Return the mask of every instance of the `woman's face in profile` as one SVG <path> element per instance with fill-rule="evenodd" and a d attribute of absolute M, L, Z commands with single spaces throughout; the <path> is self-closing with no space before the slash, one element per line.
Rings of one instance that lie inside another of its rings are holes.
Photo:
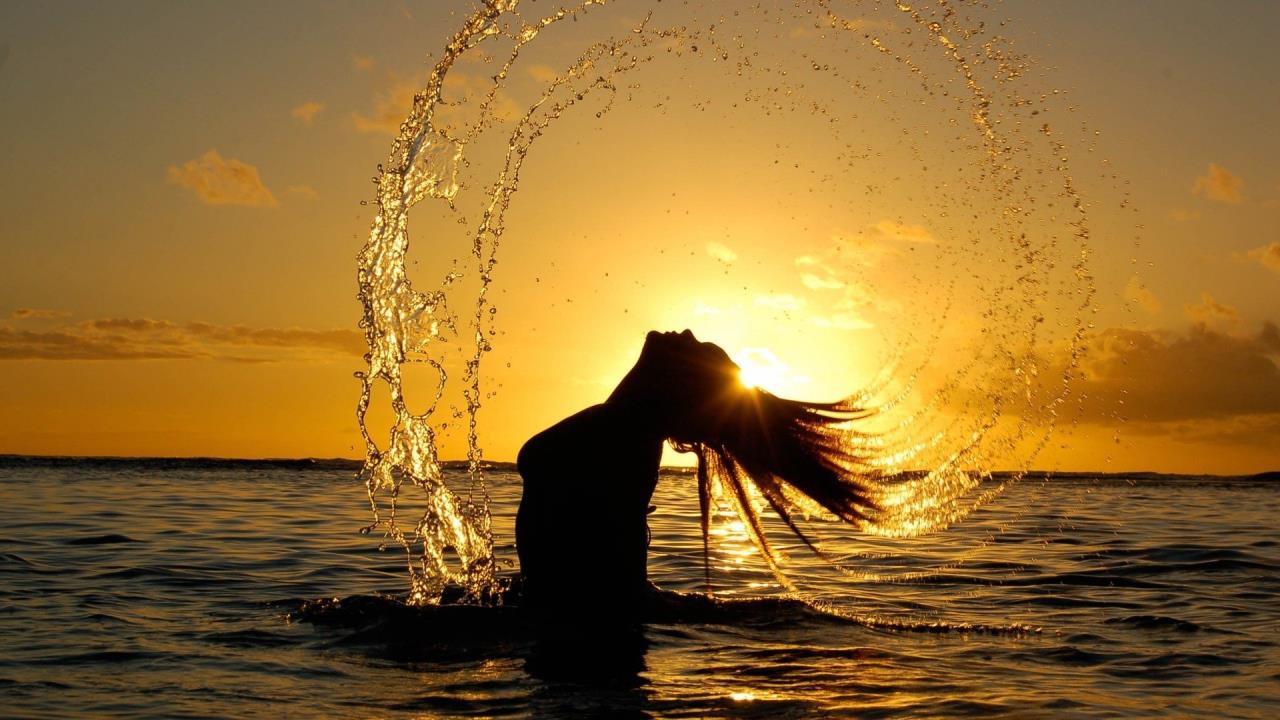
<path fill-rule="evenodd" d="M 710 342 L 700 342 L 689 329 L 682 332 L 648 332 L 638 367 L 647 378 L 651 394 L 648 399 L 663 409 L 670 436 L 683 441 L 703 441 L 717 436 L 725 419 L 734 416 L 733 410 L 749 391 L 740 381 L 740 369 L 722 348 Z"/>
<path fill-rule="evenodd" d="M 708 366 L 730 366 L 736 370 L 737 366 L 723 349 L 714 343 L 699 341 L 690 330 L 686 329 L 681 332 L 670 331 L 666 332 L 650 331 L 646 338 L 646 349 L 656 350 L 676 358 L 684 359 L 694 364 Z"/>
<path fill-rule="evenodd" d="M 649 332 L 646 338 L 644 353 L 651 354 L 664 376 L 687 391 L 701 394 L 714 389 L 719 389 L 728 382 L 736 383 L 740 369 L 722 348 L 713 343 L 699 341 L 689 329 L 679 332 Z"/>

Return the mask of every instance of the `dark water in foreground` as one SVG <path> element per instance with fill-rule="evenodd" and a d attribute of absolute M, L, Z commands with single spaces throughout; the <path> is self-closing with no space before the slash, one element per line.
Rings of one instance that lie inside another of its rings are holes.
<path fill-rule="evenodd" d="M 354 595 L 404 592 L 403 555 L 355 532 L 368 521 L 362 490 L 347 467 L 322 465 L 0 460 L 0 716 L 332 717 L 818 717 L 975 716 L 1060 717 L 1280 717 L 1280 484 L 1273 480 L 1227 480 L 1162 476 L 1025 480 L 961 526 L 930 537 L 892 541 L 827 531 L 829 547 L 847 560 L 846 575 L 795 551 L 788 566 L 812 607 L 771 601 L 730 605 L 646 625 L 639 672 L 627 682 L 589 683 L 547 679 L 528 671 L 529 644 L 492 610 L 416 624 Z M 652 518 L 651 578 L 666 590 L 697 591 L 703 580 L 693 487 L 685 476 L 661 481 Z M 716 590 L 727 598 L 776 595 L 777 590 L 731 528 L 716 540 Z M 500 555 L 512 559 L 510 524 L 519 492 L 518 477 L 498 471 L 492 477 Z M 336 597 L 348 600 L 323 623 L 289 621 L 306 600 Z M 583 568 L 583 592 L 590 592 L 590 568 Z"/>

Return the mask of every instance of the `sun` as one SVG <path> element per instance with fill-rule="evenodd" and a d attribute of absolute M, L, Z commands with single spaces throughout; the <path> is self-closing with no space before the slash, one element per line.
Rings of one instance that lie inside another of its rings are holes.
<path fill-rule="evenodd" d="M 786 379 L 788 367 L 772 352 L 766 348 L 758 347 L 747 347 L 741 349 L 731 356 L 740 367 L 739 380 L 745 387 L 763 389 L 776 392 Z"/>

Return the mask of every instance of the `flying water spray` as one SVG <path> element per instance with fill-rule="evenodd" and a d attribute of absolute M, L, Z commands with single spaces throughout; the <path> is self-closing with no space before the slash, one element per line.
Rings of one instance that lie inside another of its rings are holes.
<path fill-rule="evenodd" d="M 838 235 L 812 230 L 823 244 L 795 259 L 796 270 L 825 306 L 806 320 L 816 333 L 855 333 L 880 370 L 859 380 L 857 404 L 875 411 L 860 427 L 860 455 L 872 458 L 865 471 L 893 479 L 880 499 L 886 515 L 861 530 L 884 535 L 915 535 L 954 523 L 998 493 L 1002 484 L 987 482 L 994 467 L 1026 469 L 1073 412 L 1072 378 L 1077 374 L 1095 301 L 1089 214 L 1073 177 L 1071 151 L 1090 138 L 1064 94 L 1047 88 L 1036 65 L 1017 51 L 996 8 L 982 2 L 885 3 L 824 0 L 743 5 L 589 0 L 563 5 L 524 0 L 490 0 L 467 17 L 435 60 L 376 176 L 376 216 L 357 265 L 367 352 L 358 412 L 367 455 L 362 469 L 377 531 L 408 554 L 414 603 L 435 603 L 452 583 L 477 601 L 492 595 L 496 576 L 480 426 L 488 391 L 485 361 L 498 337 L 494 291 L 501 245 L 535 241 L 507 223 L 525 165 L 549 139 L 590 127 L 626 127 L 652 117 L 689 117 L 687 127 L 756 125 L 755 142 L 740 149 L 744 190 L 767 190 L 781 207 L 821 194 L 846 228 Z M 439 438 L 450 424 L 465 431 L 468 488 L 445 485 Z M 424 270 L 410 260 L 410 212 L 417 206 L 433 208 L 413 242 L 448 260 Z M 369 406 L 376 396 L 389 398 L 391 426 L 371 429 Z M 598 197 L 563 198 L 564 213 L 610 195 L 609 177 L 601 177 Z M 463 399 L 452 411 L 443 405 L 451 391 Z M 650 137 L 659 152 L 667 139 Z"/>

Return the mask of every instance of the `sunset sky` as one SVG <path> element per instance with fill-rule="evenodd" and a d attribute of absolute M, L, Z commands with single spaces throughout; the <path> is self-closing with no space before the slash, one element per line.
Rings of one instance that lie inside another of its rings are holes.
<path fill-rule="evenodd" d="M 363 452 L 355 412 L 363 344 L 354 260 L 370 231 L 374 176 L 431 65 L 472 7 L 466 2 L 128 2 L 107 3 L 0 3 L 0 453 L 244 457 L 359 457 Z M 856 133 L 886 153 L 875 173 L 839 163 L 806 119 L 738 110 L 734 99 L 753 90 L 711 67 L 658 58 L 600 121 L 588 112 L 552 127 L 526 163 L 494 274 L 497 337 L 489 354 L 480 430 L 486 458 L 511 461 L 525 437 L 604 396 L 636 356 L 646 329 L 689 329 L 722 345 L 775 392 L 822 399 L 853 390 L 874 378 L 890 331 L 873 314 L 854 314 L 853 279 L 830 253 L 836 238 L 858 236 L 895 249 L 858 269 L 857 281 L 897 300 L 875 306 L 903 322 L 930 314 L 944 260 L 929 260 L 908 274 L 893 257 L 926 255 L 945 243 L 945 223 L 927 212 L 946 203 L 897 194 L 892 179 L 916 171 L 894 154 L 896 131 L 870 111 Z M 1093 209 L 1097 304 L 1077 393 L 1122 406 L 1126 422 L 1087 407 L 1059 431 L 1034 466 L 1070 470 L 1241 473 L 1280 469 L 1280 78 L 1280 4 L 1262 2 L 1036 3 L 1003 6 L 1017 49 L 1035 58 L 1044 87 L 1064 89 L 1093 146 L 1074 151 L 1107 170 L 1078 172 L 1077 183 Z M 557 47 L 572 48 L 583 25 L 559 27 L 498 98 L 516 112 L 553 76 Z M 466 250 L 423 246 L 414 267 L 433 285 Z M 903 105 L 896 117 L 923 138 L 935 121 Z M 460 65 L 452 90 L 467 97 L 483 73 Z M 644 13 L 620 3 L 616 23 L 636 22 Z M 939 352 L 939 377 L 964 361 Z M 461 456 L 457 435 L 443 443 L 446 457 Z M 786 39 L 815 43 L 802 25 Z M 838 84 L 826 73 L 813 87 Z"/>

